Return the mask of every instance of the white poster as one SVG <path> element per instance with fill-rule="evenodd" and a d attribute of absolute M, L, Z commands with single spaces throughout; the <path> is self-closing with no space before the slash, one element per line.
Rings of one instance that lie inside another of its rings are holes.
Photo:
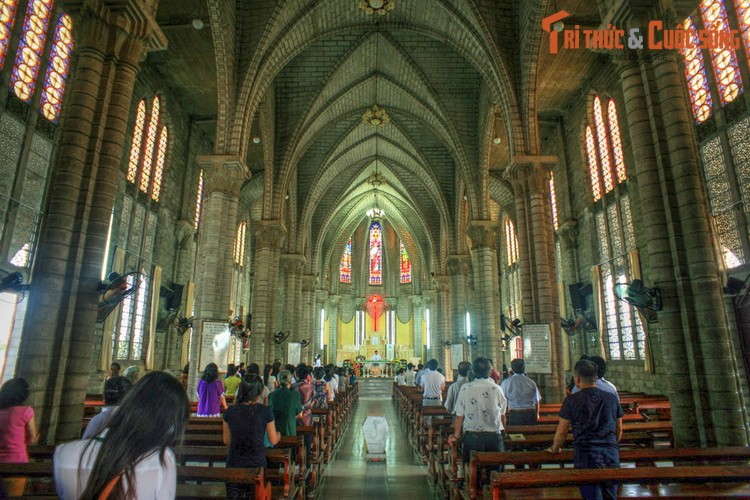
<path fill-rule="evenodd" d="M 201 353 L 199 370 L 202 371 L 205 366 L 211 362 L 216 363 L 220 370 L 225 370 L 229 360 L 229 349 L 231 338 L 227 322 L 211 322 L 207 321 L 202 323 L 202 330 Z"/>
<path fill-rule="evenodd" d="M 544 324 L 529 324 L 527 323 L 522 326 L 525 368 L 526 373 L 552 374 L 551 359 L 551 344 L 550 325 L 546 323 Z"/>
<path fill-rule="evenodd" d="M 386 347 L 386 355 L 385 359 L 388 361 L 395 359 L 395 354 L 394 350 L 395 346 L 394 344 L 387 344 Z"/>
<path fill-rule="evenodd" d="M 296 366 L 300 364 L 301 360 L 301 344 L 297 342 L 289 342 L 287 345 L 288 350 L 287 357 L 287 363 Z"/>
<path fill-rule="evenodd" d="M 457 344 L 450 344 L 450 361 L 451 365 L 450 369 L 454 370 L 458 370 L 458 364 L 464 360 L 464 344 L 459 343 Z"/>

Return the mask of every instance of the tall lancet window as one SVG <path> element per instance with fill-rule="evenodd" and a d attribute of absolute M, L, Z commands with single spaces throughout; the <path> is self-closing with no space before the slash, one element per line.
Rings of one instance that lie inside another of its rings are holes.
<path fill-rule="evenodd" d="M 407 251 L 401 240 L 400 243 L 400 284 L 408 284 L 412 282 L 411 262 Z"/>
<path fill-rule="evenodd" d="M 345 245 L 343 253 L 340 262 L 340 283 L 351 283 L 351 239 L 350 237 Z"/>
<path fill-rule="evenodd" d="M 370 285 L 382 285 L 382 280 L 383 267 L 382 264 L 382 228 L 380 222 L 376 221 L 373 221 L 370 227 L 370 279 L 369 281 Z"/>

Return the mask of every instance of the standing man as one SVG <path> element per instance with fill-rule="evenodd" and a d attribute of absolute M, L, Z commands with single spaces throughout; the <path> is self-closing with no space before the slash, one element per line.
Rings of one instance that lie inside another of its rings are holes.
<path fill-rule="evenodd" d="M 427 369 L 420 379 L 420 387 L 422 388 L 423 398 L 423 406 L 442 406 L 442 391 L 445 385 L 445 377 L 437 371 L 438 367 L 438 361 L 435 359 L 431 359 L 427 364 Z"/>
<path fill-rule="evenodd" d="M 454 407 L 461 387 L 465 384 L 469 382 L 468 377 L 468 373 L 471 368 L 471 364 L 467 361 L 463 361 L 458 364 L 458 379 L 452 383 L 449 388 L 446 396 L 446 400 L 444 406 L 450 413 L 453 413 Z"/>
<path fill-rule="evenodd" d="M 539 405 L 541 398 L 539 391 L 535 382 L 525 375 L 525 362 L 521 359 L 514 359 L 511 364 L 513 375 L 502 381 L 501 386 L 508 401 L 508 425 L 536 425 L 538 420 L 539 412 Z"/>
<path fill-rule="evenodd" d="M 427 369 L 425 366 L 420 363 L 417 367 L 417 371 L 415 377 L 415 385 L 420 386 L 421 386 L 421 380 L 422 376 L 426 373 Z"/>
<path fill-rule="evenodd" d="M 613 394 L 617 397 L 618 403 L 620 400 L 619 395 L 616 387 L 610 382 L 603 378 L 607 369 L 606 362 L 601 356 L 589 356 L 586 358 L 597 366 L 597 374 L 596 387 L 606 392 L 609 392 Z M 572 388 L 571 394 L 575 394 L 581 390 L 577 386 Z"/>
<path fill-rule="evenodd" d="M 471 451 L 504 451 L 504 444 L 501 432 L 504 428 L 502 420 L 507 408 L 507 401 L 501 388 L 489 377 L 492 366 L 488 359 L 479 357 L 475 360 L 472 367 L 475 378 L 473 382 L 468 382 L 461 387 L 454 409 L 455 419 L 454 425 L 455 431 L 449 438 L 449 443 L 453 444 L 463 437 L 463 460 L 465 464 L 469 463 Z"/>
<path fill-rule="evenodd" d="M 563 402 L 559 417 L 559 422 L 552 445 L 546 450 L 551 453 L 559 453 L 571 426 L 573 430 L 574 467 L 585 469 L 620 468 L 618 443 L 622 436 L 622 423 L 623 411 L 615 395 L 597 387 L 597 365 L 589 360 L 582 360 L 576 363 L 574 380 L 579 392 L 570 395 Z M 580 490 L 584 499 L 617 499 L 617 483 L 602 483 L 593 485 L 581 486 Z"/>
<path fill-rule="evenodd" d="M 372 358 L 373 361 L 378 361 L 382 360 L 382 358 L 380 354 L 379 354 L 377 350 L 376 350 L 373 355 Z"/>
<path fill-rule="evenodd" d="M 405 376 L 405 382 L 407 386 L 414 386 L 415 384 L 415 379 L 416 373 L 414 370 L 414 366 L 412 363 L 408 363 L 407 366 L 407 370 Z"/>

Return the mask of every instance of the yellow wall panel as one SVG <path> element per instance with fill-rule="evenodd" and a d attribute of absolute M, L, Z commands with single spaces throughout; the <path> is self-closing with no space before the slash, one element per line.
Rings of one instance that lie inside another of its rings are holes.
<path fill-rule="evenodd" d="M 344 323 L 339 320 L 338 325 L 338 340 L 337 345 L 339 348 L 343 346 L 354 345 L 355 343 L 355 326 L 356 322 L 353 318 L 349 323 Z"/>

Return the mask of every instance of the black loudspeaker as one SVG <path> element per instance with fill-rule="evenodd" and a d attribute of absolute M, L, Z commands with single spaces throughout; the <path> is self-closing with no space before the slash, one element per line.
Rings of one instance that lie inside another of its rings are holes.
<path fill-rule="evenodd" d="M 574 310 L 586 310 L 586 305 L 585 300 L 581 292 L 583 285 L 579 283 L 569 285 L 569 290 L 572 306 Z"/>
<path fill-rule="evenodd" d="M 172 288 L 173 292 L 172 296 L 170 297 L 167 303 L 167 308 L 176 310 L 180 307 L 182 299 L 184 287 L 183 285 L 174 283 L 171 288 Z"/>

